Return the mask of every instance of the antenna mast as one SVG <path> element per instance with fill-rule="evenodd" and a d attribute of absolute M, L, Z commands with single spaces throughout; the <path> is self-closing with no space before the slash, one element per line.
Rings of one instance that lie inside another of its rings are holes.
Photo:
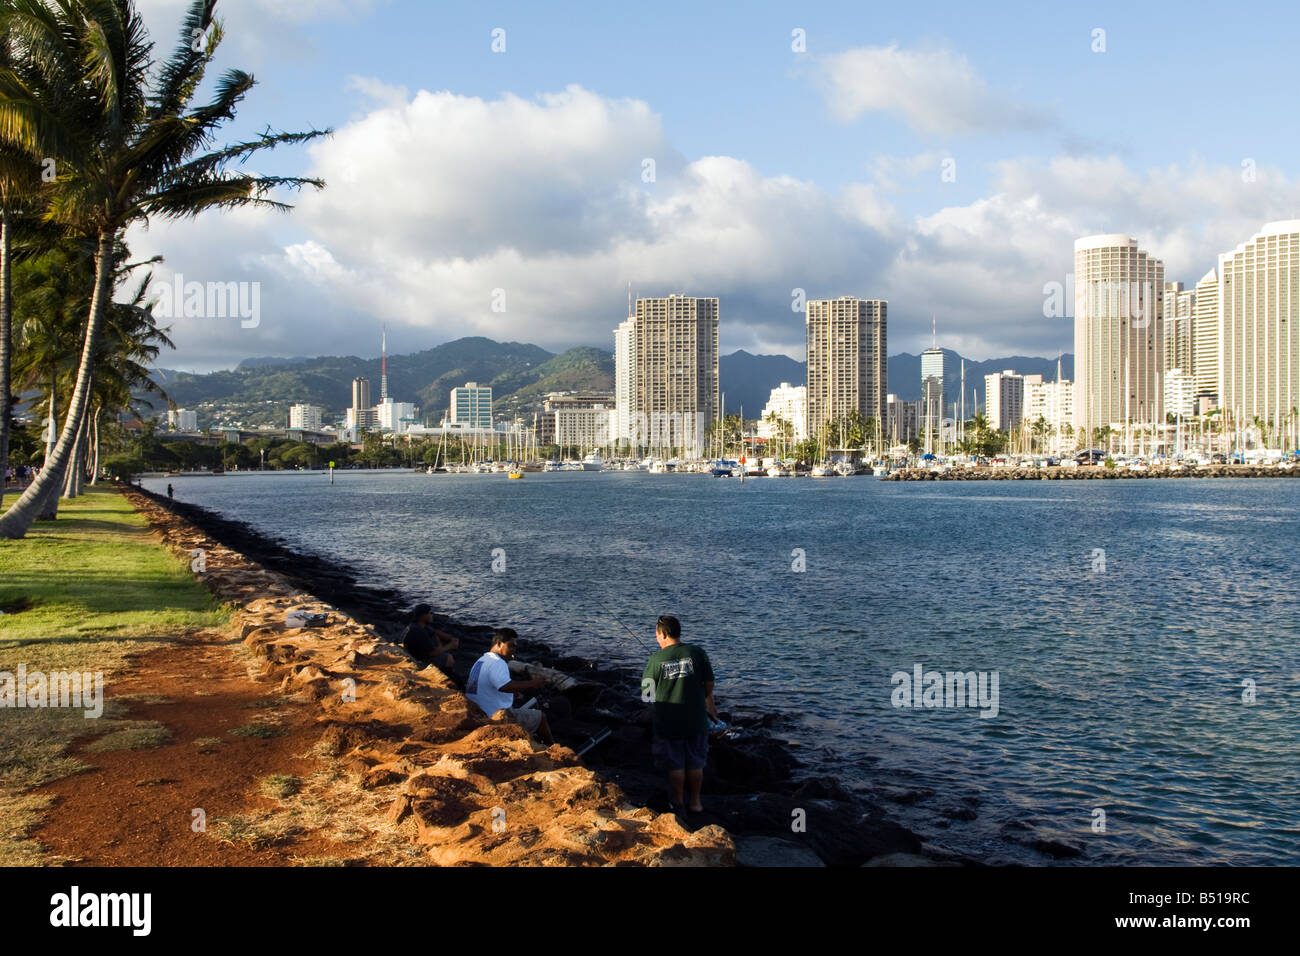
<path fill-rule="evenodd" d="M 386 324 L 382 327 L 381 340 L 381 404 L 386 404 L 388 400 L 388 384 L 386 360 Z"/>

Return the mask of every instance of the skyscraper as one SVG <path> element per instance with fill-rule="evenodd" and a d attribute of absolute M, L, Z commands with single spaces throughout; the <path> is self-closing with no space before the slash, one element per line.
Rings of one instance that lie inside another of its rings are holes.
<path fill-rule="evenodd" d="M 367 428 L 376 425 L 377 417 L 371 402 L 369 380 L 363 377 L 353 379 L 352 386 L 352 406 L 346 410 L 345 420 L 347 428 Z"/>
<path fill-rule="evenodd" d="M 636 317 L 630 314 L 615 330 L 615 410 L 613 426 L 615 442 L 629 442 L 633 440 L 632 414 L 634 391 L 635 331 Z"/>
<path fill-rule="evenodd" d="M 1022 419 L 1026 380 L 1024 376 L 1019 375 L 1013 370 L 1006 370 L 985 376 L 986 392 L 986 418 L 991 429 L 1010 431 L 1018 427 Z"/>
<path fill-rule="evenodd" d="M 631 343 L 624 346 L 631 379 L 624 384 L 629 400 L 629 426 L 634 444 L 667 450 L 676 449 L 689 456 L 703 455 L 705 430 L 717 415 L 719 404 L 718 377 L 718 341 L 719 299 L 673 295 L 663 298 L 641 298 L 636 301 L 634 320 L 620 325 Z"/>
<path fill-rule="evenodd" d="M 937 345 L 937 333 L 932 329 L 932 347 L 924 351 L 921 356 L 922 398 L 922 432 L 924 439 L 926 452 L 933 451 L 944 415 L 944 353 Z"/>
<path fill-rule="evenodd" d="M 1220 330 L 1218 273 L 1213 268 L 1196 284 L 1193 317 L 1193 359 L 1194 389 L 1197 396 L 1217 400 L 1219 384 L 1220 352 L 1221 334 Z"/>
<path fill-rule="evenodd" d="M 806 304 L 807 374 L 807 435 L 819 436 L 822 426 L 842 418 L 853 410 L 875 421 L 882 434 L 887 420 L 887 301 L 880 299 L 861 299 L 847 296 L 834 299 L 810 300 Z"/>
<path fill-rule="evenodd" d="M 492 429 L 492 387 L 482 386 L 475 382 L 469 382 L 465 386 L 454 388 L 451 393 L 450 421 L 454 424 L 464 425 L 473 428 Z"/>
<path fill-rule="evenodd" d="M 1260 420 L 1270 434 L 1290 430 L 1290 417 L 1300 401 L 1300 219 L 1267 223 L 1259 232 L 1219 259 L 1219 326 L 1221 333 L 1218 385 L 1219 404 L 1245 425 Z"/>
<path fill-rule="evenodd" d="M 1140 249 L 1136 240 L 1122 233 L 1084 237 L 1075 242 L 1075 316 L 1076 398 L 1074 409 L 1075 427 L 1083 429 L 1084 442 L 1091 442 L 1097 428 L 1112 427 L 1119 429 L 1163 422 L 1161 385 L 1162 347 L 1160 300 L 1164 289 L 1164 264 Z"/>
<path fill-rule="evenodd" d="M 1162 367 L 1165 371 L 1176 369 L 1190 375 L 1194 368 L 1193 363 L 1192 324 L 1195 307 L 1195 290 L 1184 290 L 1182 282 L 1169 282 L 1165 284 L 1161 305 L 1162 319 L 1163 353 Z"/>

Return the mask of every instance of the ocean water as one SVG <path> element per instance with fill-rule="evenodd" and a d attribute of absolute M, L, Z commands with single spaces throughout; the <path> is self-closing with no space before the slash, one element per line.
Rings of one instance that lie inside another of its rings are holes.
<path fill-rule="evenodd" d="M 862 789 L 891 778 L 936 794 L 897 813 L 933 841 L 995 861 L 1051 862 L 1013 839 L 1019 823 L 1083 851 L 1066 864 L 1299 864 L 1300 851 L 1300 481 L 1285 479 L 1079 482 L 893 483 L 870 478 L 721 480 L 705 476 L 590 473 L 467 476 L 339 472 L 333 485 L 319 472 L 170 479 L 178 496 L 360 569 L 365 579 L 469 620 L 509 626 L 579 656 L 641 667 L 659 614 L 674 613 L 715 662 L 720 709 L 784 714 L 776 729 L 812 769 Z M 925 672 L 975 672 L 997 687 L 996 707 L 902 706 L 902 681 L 918 666 Z M 934 808 L 963 799 L 979 802 L 976 820 L 949 820 Z"/>

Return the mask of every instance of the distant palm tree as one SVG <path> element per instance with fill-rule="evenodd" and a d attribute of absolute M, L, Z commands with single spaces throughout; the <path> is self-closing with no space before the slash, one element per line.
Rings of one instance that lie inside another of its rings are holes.
<path fill-rule="evenodd" d="M 0 72 L 0 143 L 22 150 L 34 159 L 54 157 L 59 176 L 50 188 L 44 216 L 73 235 L 95 240 L 95 281 L 76 382 L 59 439 L 41 474 L 0 519 L 0 537 L 24 536 L 51 484 L 60 482 L 79 435 L 89 399 L 93 367 L 112 292 L 113 249 L 127 227 L 157 217 L 183 219 L 207 210 L 251 206 L 288 209 L 268 196 L 275 187 L 324 186 L 320 180 L 262 176 L 228 171 L 229 165 L 280 144 L 305 142 L 324 133 L 264 133 L 252 140 L 205 152 L 218 129 L 235 115 L 237 105 L 255 83 L 251 75 L 231 70 L 217 82 L 213 102 L 195 108 L 191 103 L 224 32 L 213 16 L 217 0 L 193 0 L 185 17 L 175 51 L 151 79 L 153 48 L 133 0 L 60 0 L 53 6 L 41 0 L 6 0 L 0 8 L 0 34 L 10 38 L 12 56 L 24 69 Z"/>

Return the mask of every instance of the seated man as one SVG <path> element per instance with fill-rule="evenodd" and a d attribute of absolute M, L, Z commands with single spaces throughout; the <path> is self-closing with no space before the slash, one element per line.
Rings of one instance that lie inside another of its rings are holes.
<path fill-rule="evenodd" d="M 490 717 L 502 711 L 508 719 L 521 725 L 531 733 L 536 733 L 546 745 L 551 746 L 554 742 L 545 714 L 536 709 L 521 709 L 515 706 L 523 701 L 520 692 L 545 686 L 545 679 L 515 680 L 511 678 L 508 662 L 515 654 L 517 635 L 512 628 L 499 628 L 494 632 L 492 647 L 472 666 L 466 686 L 466 695 Z"/>
<path fill-rule="evenodd" d="M 409 653 L 424 663 L 434 662 L 450 673 L 454 663 L 454 658 L 451 651 L 458 647 L 458 639 L 432 627 L 432 607 L 427 604 L 419 604 L 412 610 L 409 624 L 403 640 L 403 645 Z"/>

